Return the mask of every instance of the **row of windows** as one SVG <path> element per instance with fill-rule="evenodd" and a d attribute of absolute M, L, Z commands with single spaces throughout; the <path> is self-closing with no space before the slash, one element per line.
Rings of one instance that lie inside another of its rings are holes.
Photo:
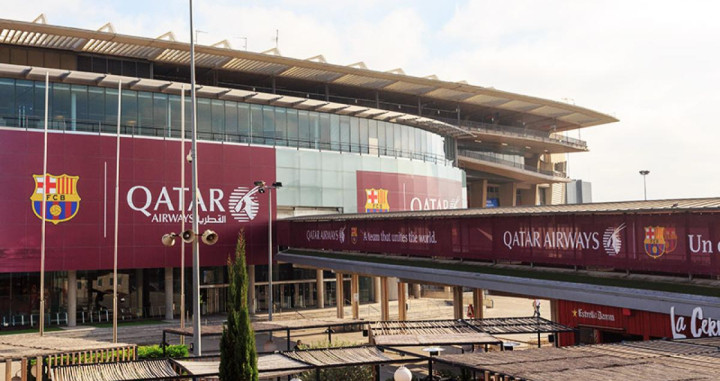
<path fill-rule="evenodd" d="M 355 117 L 214 99 L 199 98 L 197 102 L 198 112 L 198 138 L 202 139 L 309 148 L 380 155 L 398 156 L 437 161 L 445 160 L 444 138 L 438 134 L 399 124 Z M 56 83 L 51 83 L 49 94 L 49 116 L 52 128 L 78 131 L 115 132 L 117 123 L 118 89 Z M 181 125 L 181 96 L 122 89 L 121 114 L 122 133 L 154 136 L 179 137 Z M 42 128 L 44 113 L 45 82 L 22 80 L 0 79 L 0 125 L 34 128 Z M 191 104 L 189 95 L 185 100 L 185 127 L 190 130 Z"/>

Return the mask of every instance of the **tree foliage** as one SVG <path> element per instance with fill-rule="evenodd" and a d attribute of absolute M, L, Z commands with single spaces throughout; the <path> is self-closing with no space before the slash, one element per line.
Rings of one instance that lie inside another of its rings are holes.
<path fill-rule="evenodd" d="M 257 356 L 254 332 L 252 328 L 248 308 L 247 286 L 248 282 L 245 253 L 245 241 L 242 231 L 238 236 L 234 260 L 228 257 L 228 277 L 229 281 L 228 298 L 228 315 L 227 324 L 224 328 L 220 343 L 221 356 L 220 365 L 220 380 L 227 381 L 258 381 Z"/>

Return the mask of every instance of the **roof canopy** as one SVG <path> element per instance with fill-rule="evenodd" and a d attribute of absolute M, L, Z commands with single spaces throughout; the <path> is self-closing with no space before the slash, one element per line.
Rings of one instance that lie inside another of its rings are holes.
<path fill-rule="evenodd" d="M 401 69 L 384 72 L 369 70 L 362 65 L 354 64 L 346 66 L 329 64 L 315 57 L 303 60 L 274 55 L 227 49 L 227 44 L 215 46 L 196 46 L 196 65 L 210 68 L 341 85 L 394 92 L 451 102 L 524 113 L 563 122 L 570 127 L 557 128 L 561 130 L 617 122 L 614 117 L 571 104 L 507 92 L 488 87 L 473 86 L 462 82 L 440 81 L 435 76 L 419 77 L 407 76 Z M 154 62 L 181 65 L 190 65 L 189 44 L 161 38 L 153 39 L 117 34 L 107 27 L 104 31 L 96 31 L 0 19 L 0 43 L 41 48 L 66 50 L 81 53 L 109 55 L 142 59 Z"/>

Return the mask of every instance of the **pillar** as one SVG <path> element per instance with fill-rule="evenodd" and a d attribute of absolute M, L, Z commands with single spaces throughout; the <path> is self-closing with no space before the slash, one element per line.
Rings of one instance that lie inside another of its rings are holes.
<path fill-rule="evenodd" d="M 359 274 L 351 274 L 351 295 L 352 317 L 354 319 L 359 319 Z"/>
<path fill-rule="evenodd" d="M 520 189 L 520 201 L 515 203 L 525 206 L 534 206 L 538 204 L 539 194 L 539 186 L 535 184 L 531 184 L 529 189 Z"/>
<path fill-rule="evenodd" d="M 342 319 L 344 318 L 344 287 L 343 289 L 344 283 L 343 274 L 339 272 L 336 272 L 336 300 L 337 318 Z"/>
<path fill-rule="evenodd" d="M 380 309 L 381 315 L 380 320 L 384 321 L 389 320 L 389 308 L 388 277 L 380 277 L 380 299 L 381 297 L 380 305 Z"/>
<path fill-rule="evenodd" d="M 139 311 L 139 316 L 146 317 L 145 312 L 143 309 L 143 292 L 144 284 L 143 273 L 143 269 L 135 269 L 136 277 L 136 297 L 137 311 Z"/>
<path fill-rule="evenodd" d="M 516 206 L 517 198 L 516 199 L 517 189 L 517 183 L 507 183 L 499 186 L 499 203 L 501 207 L 505 207 Z"/>
<path fill-rule="evenodd" d="M 455 320 L 463 318 L 463 288 L 460 286 L 452 286 L 453 294 L 453 317 Z"/>
<path fill-rule="evenodd" d="M 374 287 L 373 301 L 376 303 L 380 303 L 381 301 L 381 284 L 380 277 L 373 277 Z"/>
<path fill-rule="evenodd" d="M 394 285 L 399 282 L 399 279 L 395 277 L 392 277 L 388 278 L 389 285 L 393 285 L 394 286 L 388 288 L 388 296 L 389 300 L 398 300 L 397 289 Z"/>
<path fill-rule="evenodd" d="M 483 179 L 469 183 L 469 197 L 468 207 L 475 208 L 482 208 L 486 207 L 487 203 L 487 195 L 488 197 L 487 189 L 488 183 L 487 179 Z"/>
<path fill-rule="evenodd" d="M 407 320 L 407 308 L 406 310 L 407 302 L 407 284 L 401 281 L 397 282 L 398 296 L 398 320 L 403 321 Z"/>
<path fill-rule="evenodd" d="M 413 283 L 412 286 L 412 290 L 413 298 L 417 299 L 421 298 L 421 285 L 418 283 Z"/>
<path fill-rule="evenodd" d="M 248 310 L 251 315 L 255 315 L 257 310 L 256 294 L 255 285 L 255 265 L 248 265 L 248 269 L 247 273 L 248 277 Z"/>
<path fill-rule="evenodd" d="M 67 287 L 68 303 L 67 309 L 68 317 L 68 326 L 72 327 L 76 326 L 77 308 L 77 272 L 74 270 L 68 270 L 68 283 Z"/>
<path fill-rule="evenodd" d="M 165 302 L 165 320 L 172 320 L 173 318 L 173 283 L 173 267 L 165 267 L 164 274 L 164 280 Z"/>
<path fill-rule="evenodd" d="M 317 303 L 317 307 L 323 309 L 321 308 L 325 308 L 324 294 L 325 290 L 324 283 L 324 274 L 322 269 L 316 269 L 316 283 Z"/>
<path fill-rule="evenodd" d="M 473 289 L 473 302 L 475 318 L 478 319 L 482 319 L 484 316 L 484 293 L 482 289 Z"/>

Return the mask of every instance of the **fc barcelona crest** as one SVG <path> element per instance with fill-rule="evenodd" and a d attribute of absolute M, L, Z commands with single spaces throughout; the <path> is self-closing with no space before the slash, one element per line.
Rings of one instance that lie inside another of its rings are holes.
<path fill-rule="evenodd" d="M 389 212 L 390 208 L 388 200 L 388 190 L 384 189 L 378 189 L 373 188 L 369 189 L 365 189 L 367 197 L 365 207 L 366 213 L 378 213 Z"/>
<path fill-rule="evenodd" d="M 45 219 L 54 224 L 70 220 L 78 213 L 80 198 L 77 192 L 77 184 L 80 176 L 69 176 L 65 174 L 58 176 L 47 174 L 45 176 L 41 175 L 32 175 L 35 182 L 35 189 L 31 197 L 32 207 L 34 214 L 41 219 L 43 218 L 43 198 L 46 197 Z M 43 194 L 46 187 L 47 195 Z"/>
<path fill-rule="evenodd" d="M 650 226 L 645 228 L 645 234 L 644 247 L 647 254 L 652 258 L 656 259 L 667 253 L 673 253 L 677 247 L 677 238 L 676 229 L 673 227 L 669 228 L 660 226 Z"/>

